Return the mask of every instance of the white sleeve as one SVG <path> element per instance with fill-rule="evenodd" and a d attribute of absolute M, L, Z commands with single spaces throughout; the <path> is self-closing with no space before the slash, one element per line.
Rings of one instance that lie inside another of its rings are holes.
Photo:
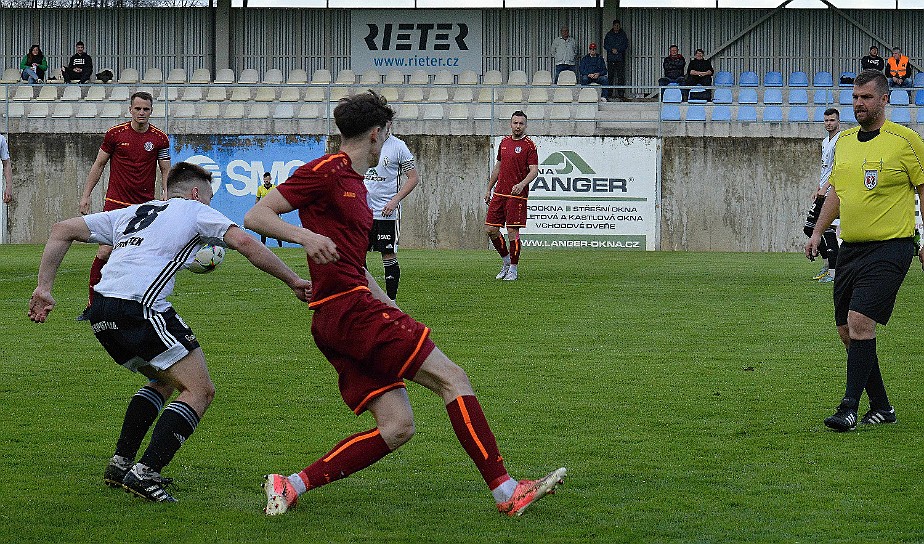
<path fill-rule="evenodd" d="M 398 151 L 399 174 L 403 174 L 415 168 L 416 166 L 414 156 L 405 143 L 401 140 L 401 145 Z"/>
<path fill-rule="evenodd" d="M 0 160 L 10 160 L 10 157 L 8 143 L 5 137 L 0 133 Z"/>
<path fill-rule="evenodd" d="M 116 210 L 109 212 L 103 212 L 82 216 L 91 234 L 87 242 L 109 245 L 114 245 L 117 236 L 115 232 L 116 216 L 121 210 Z"/>
<path fill-rule="evenodd" d="M 235 225 L 234 222 L 216 210 L 206 205 L 202 204 L 199 208 L 197 215 L 196 226 L 197 231 L 203 238 L 222 240 L 226 232 L 230 227 Z"/>

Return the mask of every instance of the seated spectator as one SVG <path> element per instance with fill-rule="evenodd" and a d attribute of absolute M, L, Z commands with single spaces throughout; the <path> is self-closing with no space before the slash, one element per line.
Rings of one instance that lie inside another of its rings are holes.
<path fill-rule="evenodd" d="M 588 54 L 583 57 L 579 64 L 579 69 L 582 85 L 587 85 L 594 84 L 603 85 L 607 83 L 607 68 L 603 57 L 599 55 L 596 43 L 589 43 Z M 601 99 L 601 101 L 605 101 L 608 94 L 608 89 L 603 89 Z"/>
<path fill-rule="evenodd" d="M 908 57 L 902 54 L 900 48 L 896 47 L 892 51 L 892 55 L 887 62 L 886 74 L 889 80 L 890 87 L 902 87 L 909 88 L 913 86 L 910 62 Z"/>
<path fill-rule="evenodd" d="M 33 44 L 30 48 L 28 53 L 23 57 L 20 63 L 21 75 L 22 79 L 30 84 L 37 83 L 41 83 L 48 68 L 48 63 L 39 45 Z"/>
<path fill-rule="evenodd" d="M 695 85 L 708 86 L 712 86 L 712 78 L 715 73 L 710 60 L 704 58 L 704 49 L 696 49 L 694 59 L 690 61 L 687 72 L 685 84 L 690 86 Z"/>
<path fill-rule="evenodd" d="M 877 46 L 874 45 L 870 47 L 869 54 L 861 59 L 861 70 L 875 70 L 881 72 L 885 69 L 885 60 L 879 55 L 879 51 Z"/>
<path fill-rule="evenodd" d="M 85 46 L 82 41 L 78 41 L 75 46 L 77 52 L 70 57 L 68 65 L 62 68 L 63 78 L 66 81 L 78 81 L 81 83 L 87 83 L 91 78 L 93 74 L 93 64 L 92 59 L 85 51 Z"/>
<path fill-rule="evenodd" d="M 679 49 L 677 45 L 671 45 L 669 48 L 669 54 L 663 61 L 664 77 L 660 78 L 658 82 L 659 86 L 665 86 L 673 83 L 680 84 L 684 84 L 685 74 L 684 69 L 686 65 L 686 59 L 679 53 Z"/>

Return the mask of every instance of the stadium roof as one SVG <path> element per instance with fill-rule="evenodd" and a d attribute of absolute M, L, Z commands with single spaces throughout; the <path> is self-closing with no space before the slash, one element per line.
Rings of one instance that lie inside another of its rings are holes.
<path fill-rule="evenodd" d="M 247 0 L 247 7 L 354 8 L 533 8 L 560 7 L 564 8 L 617 7 L 629 8 L 654 7 L 713 8 L 775 8 L 783 4 L 783 0 Z M 785 8 L 808 9 L 827 9 L 829 5 L 842 9 L 871 9 L 880 10 L 903 9 L 924 9 L 924 0 L 826 0 L 790 0 Z M 242 7 L 245 0 L 232 0 L 232 7 Z"/>

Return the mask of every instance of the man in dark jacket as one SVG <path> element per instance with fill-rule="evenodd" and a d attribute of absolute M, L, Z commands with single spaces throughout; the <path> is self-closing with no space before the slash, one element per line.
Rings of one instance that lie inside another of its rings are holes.
<path fill-rule="evenodd" d="M 684 57 L 679 53 L 679 49 L 677 45 L 671 45 L 669 49 L 669 54 L 663 61 L 664 77 L 660 78 L 658 82 L 658 86 L 665 86 L 671 83 L 675 83 L 681 85 L 684 83 L 686 62 Z"/>
<path fill-rule="evenodd" d="M 81 41 L 76 42 L 76 53 L 70 57 L 69 64 L 62 69 L 64 81 L 78 81 L 81 83 L 87 83 L 93 75 L 93 66 L 92 59 L 85 51 L 85 44 Z"/>
<path fill-rule="evenodd" d="M 580 82 L 583 85 L 597 84 L 602 85 L 606 82 L 607 70 L 606 64 L 603 59 L 598 53 L 597 46 L 595 43 L 590 43 L 588 53 L 581 60 L 579 64 Z M 608 94 L 608 89 L 603 89 L 601 100 L 605 100 Z"/>
<path fill-rule="evenodd" d="M 607 56 L 607 64 L 609 79 L 609 85 L 617 85 L 622 86 L 626 84 L 625 70 L 626 68 L 626 53 L 629 46 L 629 41 L 626 32 L 622 29 L 621 24 L 619 19 L 614 19 L 612 29 L 605 35 L 603 46 Z M 610 90 L 610 96 L 621 99 L 625 99 L 625 89 L 615 89 L 615 92 Z"/>

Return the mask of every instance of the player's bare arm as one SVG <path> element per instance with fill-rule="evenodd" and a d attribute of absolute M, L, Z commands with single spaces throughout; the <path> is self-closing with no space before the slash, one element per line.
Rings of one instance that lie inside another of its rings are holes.
<path fill-rule="evenodd" d="M 295 209 L 291 205 L 279 191 L 272 191 L 248 211 L 244 219 L 245 227 L 262 235 L 301 245 L 305 249 L 308 256 L 317 264 L 326 264 L 337 261 L 339 257 L 335 244 L 330 238 L 313 232 L 307 229 L 289 224 L 279 216 Z"/>
<path fill-rule="evenodd" d="M 31 320 L 38 323 L 45 322 L 48 315 L 54 308 L 55 302 L 51 294 L 55 277 L 58 269 L 73 241 L 88 241 L 91 233 L 82 217 L 77 217 L 56 223 L 52 228 L 50 237 L 44 249 L 39 269 L 37 286 L 30 299 L 28 315 Z"/>
<path fill-rule="evenodd" d="M 90 204 L 90 198 L 94 189 L 99 182 L 106 164 L 110 158 L 110 154 L 100 149 L 96 158 L 88 174 L 84 189 L 79 205 L 79 213 L 85 215 L 91 213 Z"/>
<path fill-rule="evenodd" d="M 419 182 L 419 174 L 416 168 L 410 170 L 406 173 L 407 179 L 398 193 L 387 203 L 382 212 L 383 217 L 389 217 L 397 208 L 400 203 L 406 196 L 412 192 Z"/>
<path fill-rule="evenodd" d="M 491 172 L 487 189 L 485 195 L 484 199 L 486 204 L 490 202 L 491 197 L 491 193 L 498 180 L 500 167 L 500 161 L 496 161 L 495 165 Z"/>
<path fill-rule="evenodd" d="M 311 282 L 300 277 L 292 270 L 277 256 L 265 246 L 236 226 L 231 226 L 223 238 L 228 247 L 239 252 L 247 258 L 254 266 L 284 282 L 294 292 L 296 297 L 303 301 L 307 301 L 310 297 L 311 291 Z"/>
<path fill-rule="evenodd" d="M 171 163 L 170 159 L 158 159 L 158 165 L 161 175 L 160 179 L 161 179 L 162 194 L 166 196 L 166 180 L 171 168 Z"/>
<path fill-rule="evenodd" d="M 805 254 L 808 259 L 813 261 L 819 254 L 818 248 L 820 244 L 822 234 L 839 214 L 840 199 L 835 191 L 831 191 L 824 203 L 821 210 L 812 235 L 805 246 Z"/>
<path fill-rule="evenodd" d="M 527 176 L 520 182 L 512 186 L 511 194 L 516 195 L 520 194 L 524 189 L 530 183 L 537 177 L 538 173 L 538 165 L 529 165 L 529 172 Z"/>
<path fill-rule="evenodd" d="M 10 203 L 12 200 L 12 176 L 11 163 L 10 158 L 2 161 L 3 176 L 5 180 L 3 196 L 3 203 Z"/>

